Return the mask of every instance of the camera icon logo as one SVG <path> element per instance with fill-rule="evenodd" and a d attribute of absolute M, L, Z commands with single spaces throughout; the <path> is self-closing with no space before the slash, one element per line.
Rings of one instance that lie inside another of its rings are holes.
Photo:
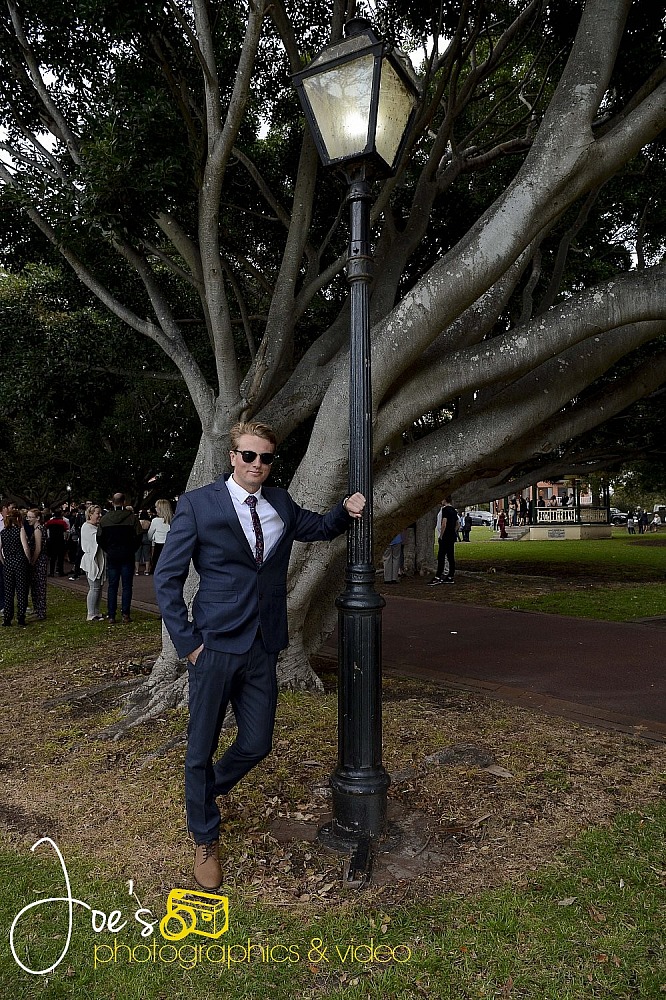
<path fill-rule="evenodd" d="M 184 889 L 172 889 L 168 896 L 166 913 L 160 923 L 160 932 L 167 941 L 180 941 L 191 933 L 215 939 L 220 938 L 229 928 L 229 910 L 228 897 L 204 892 L 195 892 Z"/>

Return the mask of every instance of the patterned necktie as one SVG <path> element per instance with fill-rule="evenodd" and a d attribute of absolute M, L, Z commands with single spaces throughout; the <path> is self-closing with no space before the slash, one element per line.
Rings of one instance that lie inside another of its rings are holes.
<path fill-rule="evenodd" d="M 257 567 L 261 566 L 263 561 L 264 545 L 263 533 L 260 520 L 256 509 L 257 503 L 257 498 L 253 495 L 249 495 L 244 502 L 250 507 L 253 527 L 255 535 L 255 559 Z"/>

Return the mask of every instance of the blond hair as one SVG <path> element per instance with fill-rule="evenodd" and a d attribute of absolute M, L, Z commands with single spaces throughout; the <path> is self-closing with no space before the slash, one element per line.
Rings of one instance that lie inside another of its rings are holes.
<path fill-rule="evenodd" d="M 158 499 L 155 504 L 155 508 L 158 516 L 161 517 L 166 524 L 170 524 L 173 518 L 173 510 L 170 501 L 163 499 Z"/>
<path fill-rule="evenodd" d="M 230 432 L 230 440 L 231 450 L 236 450 L 241 436 L 245 435 L 254 436 L 269 441 L 276 449 L 277 445 L 277 437 L 273 429 L 270 425 L 257 421 L 250 421 L 248 422 L 238 422 L 231 427 Z"/>

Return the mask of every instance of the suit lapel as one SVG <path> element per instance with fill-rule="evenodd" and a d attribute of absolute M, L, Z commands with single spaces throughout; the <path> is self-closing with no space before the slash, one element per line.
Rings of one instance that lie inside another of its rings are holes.
<path fill-rule="evenodd" d="M 225 478 L 220 478 L 213 484 L 216 492 L 219 505 L 225 518 L 244 553 L 252 564 L 256 568 L 255 556 L 253 551 L 242 528 L 236 511 L 228 489 L 225 483 Z"/>
<path fill-rule="evenodd" d="M 262 496 L 271 507 L 273 507 L 283 522 L 283 528 L 282 533 L 276 541 L 264 559 L 264 563 L 269 562 L 278 552 L 284 538 L 288 536 L 291 513 L 291 509 L 288 502 L 288 495 L 285 490 L 262 486 Z"/>
<path fill-rule="evenodd" d="M 262 489 L 262 494 L 265 500 L 276 510 L 283 522 L 286 532 L 288 529 L 291 517 L 291 511 L 288 500 L 288 495 L 285 490 L 263 486 Z"/>

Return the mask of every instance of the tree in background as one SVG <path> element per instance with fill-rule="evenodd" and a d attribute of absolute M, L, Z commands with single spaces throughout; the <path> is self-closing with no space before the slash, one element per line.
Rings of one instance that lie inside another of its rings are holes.
<path fill-rule="evenodd" d="M 188 397 L 182 391 L 182 380 L 165 370 L 164 358 L 151 345 L 136 341 L 131 333 L 93 301 L 87 304 L 84 287 L 60 267 L 27 264 L 19 275 L 0 274 L 0 321 L 4 335 L 0 376 L 0 492 L 25 504 L 53 504 L 90 498 L 102 503 L 120 488 L 133 503 L 151 503 L 158 495 L 174 496 L 183 489 L 183 467 L 196 453 L 196 420 Z"/>
<path fill-rule="evenodd" d="M 414 5 L 399 0 L 375 5 L 387 31 L 405 48 L 429 39 L 422 67 L 423 99 L 398 175 L 376 187 L 373 215 L 377 267 L 371 292 L 377 544 L 433 506 L 440 494 L 506 479 L 589 431 L 661 385 L 666 375 L 661 134 L 666 120 L 663 19 L 650 0 L 576 0 L 550 5 L 534 0 Z M 291 438 L 311 423 L 310 442 L 290 484 L 296 499 L 322 510 L 346 492 L 347 304 L 343 272 L 347 231 L 341 183 L 319 170 L 315 149 L 303 126 L 289 78 L 324 42 L 339 37 L 347 17 L 371 11 L 351 0 L 297 4 L 282 0 L 229 4 L 207 0 L 151 0 L 139 5 L 8 0 L 2 39 L 2 120 L 7 131 L 0 173 L 5 189 L 105 306 L 136 333 L 160 346 L 181 374 L 201 424 L 201 440 L 188 485 L 206 483 L 224 468 L 228 427 L 239 417 L 271 421 L 288 455 Z M 331 592 L 345 553 L 342 542 L 294 553 L 290 581 L 291 648 L 280 666 L 284 682 L 314 683 L 306 661 L 332 623 Z M 166 653 L 153 679 L 173 678 L 175 662 Z M 425 412 L 436 417 L 419 435 L 409 432 Z"/>

